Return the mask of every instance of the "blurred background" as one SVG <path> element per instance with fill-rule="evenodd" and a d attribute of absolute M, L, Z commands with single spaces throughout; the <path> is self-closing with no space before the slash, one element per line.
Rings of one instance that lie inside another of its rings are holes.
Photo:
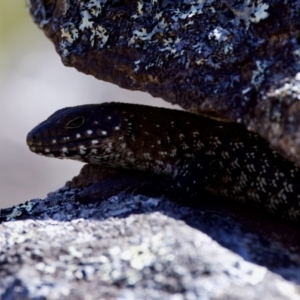
<path fill-rule="evenodd" d="M 77 175 L 83 164 L 66 160 L 59 160 L 38 156 L 29 151 L 25 141 L 27 133 L 36 125 L 45 119 L 56 110 L 68 106 L 72 106 L 87 103 L 98 103 L 108 101 L 114 101 L 150 104 L 156 106 L 169 106 L 164 102 L 143 92 L 133 92 L 121 89 L 114 85 L 96 80 L 92 77 L 78 72 L 74 69 L 64 67 L 50 42 L 33 22 L 26 9 L 25 1 L 0 0 L 0 108 L 1 114 L 0 125 L 0 208 L 8 207 L 35 198 L 44 198 L 46 194 L 63 186 L 66 181 Z"/>

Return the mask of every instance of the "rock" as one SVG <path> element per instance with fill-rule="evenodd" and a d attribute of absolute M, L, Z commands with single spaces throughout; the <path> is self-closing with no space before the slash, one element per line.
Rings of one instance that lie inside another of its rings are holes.
<path fill-rule="evenodd" d="M 29 9 L 34 20 L 44 31 L 54 44 L 65 65 L 74 67 L 80 71 L 94 76 L 99 79 L 115 83 L 124 88 L 145 91 L 156 97 L 160 97 L 191 112 L 204 113 L 240 122 L 269 141 L 271 146 L 284 156 L 300 165 L 300 95 L 300 30 L 300 1 L 279 1 L 229 0 L 217 1 L 211 0 L 201 1 L 183 0 L 179 1 L 109 0 L 96 1 L 92 0 L 46 0 L 28 0 Z"/>
<path fill-rule="evenodd" d="M 282 223 L 238 204 L 230 205 L 217 199 L 205 199 L 193 209 L 175 203 L 161 197 L 149 197 L 121 192 L 124 183 L 113 177 L 114 185 L 105 185 L 102 202 L 96 201 L 86 204 L 78 203 L 78 195 L 84 194 L 98 175 L 86 166 L 82 173 L 57 192 L 51 193 L 45 200 L 35 199 L 15 207 L 0 210 L 0 276 L 0 299 L 7 299 L 177 299 L 300 299 L 300 251 L 298 225 Z M 183 0 L 179 1 L 71 0 L 28 0 L 29 9 L 35 21 L 53 42 L 65 65 L 74 67 L 97 78 L 115 83 L 125 88 L 146 91 L 195 113 L 203 113 L 240 122 L 269 140 L 271 145 L 291 160 L 300 163 L 298 103 L 300 87 L 299 2 L 265 1 L 210 0 L 202 1 Z M 118 187 L 111 198 L 107 199 L 111 186 Z"/>
<path fill-rule="evenodd" d="M 300 299 L 300 268 L 299 251 L 288 250 L 278 243 L 272 243 L 250 231 L 246 231 L 237 222 L 212 210 L 198 211 L 178 205 L 162 198 L 150 198 L 139 195 L 133 196 L 120 194 L 100 203 L 80 205 L 74 201 L 74 197 L 79 190 L 65 188 L 50 194 L 45 200 L 34 199 L 16 207 L 0 210 L 0 243 L 0 298 L 4 300 L 9 299 L 247 299 Z"/>

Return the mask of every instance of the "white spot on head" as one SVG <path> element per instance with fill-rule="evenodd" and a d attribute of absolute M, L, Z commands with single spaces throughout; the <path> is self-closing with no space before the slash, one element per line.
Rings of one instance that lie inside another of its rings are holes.
<path fill-rule="evenodd" d="M 67 153 L 68 151 L 69 150 L 65 147 L 64 146 L 61 150 L 62 152 Z"/>
<path fill-rule="evenodd" d="M 110 119 L 113 117 L 109 116 L 107 118 L 108 120 L 112 120 Z"/>
<path fill-rule="evenodd" d="M 85 146 L 81 145 L 77 148 L 79 148 L 79 151 L 81 155 L 84 155 L 85 154 L 87 149 L 86 148 Z"/>
<path fill-rule="evenodd" d="M 116 125 L 115 130 L 119 130 L 120 128 L 121 127 L 117 126 Z"/>
<path fill-rule="evenodd" d="M 87 134 L 91 135 L 93 132 L 92 130 L 87 130 Z"/>
<path fill-rule="evenodd" d="M 56 139 L 53 139 L 52 142 L 54 145 L 56 143 Z"/>
<path fill-rule="evenodd" d="M 97 140 L 92 140 L 91 143 L 94 144 L 98 144 L 100 142 Z"/>
<path fill-rule="evenodd" d="M 103 131 L 101 132 L 103 135 L 107 135 L 107 131 Z"/>
<path fill-rule="evenodd" d="M 80 138 L 81 136 L 81 134 L 76 134 L 76 138 Z"/>
<path fill-rule="evenodd" d="M 46 148 L 45 147 L 44 152 L 49 153 L 50 151 L 50 149 L 48 148 Z"/>

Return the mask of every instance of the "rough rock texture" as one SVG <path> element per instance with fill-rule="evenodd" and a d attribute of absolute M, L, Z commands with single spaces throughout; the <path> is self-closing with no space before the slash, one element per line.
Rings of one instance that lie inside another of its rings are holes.
<path fill-rule="evenodd" d="M 128 89 L 147 91 L 154 96 L 158 96 L 169 102 L 178 104 L 186 110 L 199 113 L 203 111 L 240 122 L 270 141 L 271 146 L 288 158 L 300 164 L 300 5 L 300 1 L 264 0 L 181 0 L 177 1 L 161 0 L 79 0 L 28 0 L 28 6 L 34 20 L 53 42 L 65 65 L 74 67 L 99 79 L 109 81 Z"/>
<path fill-rule="evenodd" d="M 74 197 L 79 190 L 62 189 L 50 194 L 45 200 L 35 199 L 13 208 L 0 210 L 0 277 L 0 298 L 4 300 L 9 299 L 177 299 L 300 299 L 300 262 L 299 251 L 288 249 L 277 243 L 271 243 L 244 229 L 232 219 L 210 210 L 198 211 L 177 205 L 165 199 L 119 195 L 101 203 L 85 206 L 75 202 Z"/>

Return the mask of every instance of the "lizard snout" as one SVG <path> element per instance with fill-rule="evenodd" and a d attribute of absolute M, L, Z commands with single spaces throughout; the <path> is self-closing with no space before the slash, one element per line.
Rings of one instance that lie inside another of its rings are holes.
<path fill-rule="evenodd" d="M 30 132 L 29 132 L 26 138 L 27 145 L 29 146 L 36 145 L 40 145 L 42 144 L 41 139 L 41 135 L 33 130 Z"/>

